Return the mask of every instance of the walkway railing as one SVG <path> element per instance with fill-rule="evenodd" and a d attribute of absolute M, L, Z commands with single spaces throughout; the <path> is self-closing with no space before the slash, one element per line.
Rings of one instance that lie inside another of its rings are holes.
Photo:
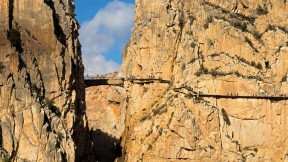
<path fill-rule="evenodd" d="M 171 81 L 169 80 L 164 80 L 161 78 L 150 77 L 146 78 L 128 77 L 111 77 L 101 76 L 98 76 L 94 77 L 85 77 L 84 82 L 85 80 L 85 85 L 86 87 L 93 86 L 106 85 L 119 86 L 123 86 L 126 81 L 132 82 L 138 84 L 144 84 L 156 82 L 163 83 L 171 83 Z"/>
<path fill-rule="evenodd" d="M 181 92 L 181 90 L 183 87 L 181 88 L 174 88 L 173 90 L 176 92 L 178 92 L 186 94 L 187 96 L 196 97 L 207 97 L 219 99 L 238 99 L 262 99 L 278 101 L 283 100 L 288 100 L 288 96 L 284 94 L 280 94 L 279 96 L 263 95 L 253 94 L 255 95 L 239 95 L 236 93 L 231 93 L 226 95 L 222 94 L 207 94 L 198 91 L 198 92 L 193 91 L 193 89 L 189 88 L 185 88 L 189 91 L 193 93 L 187 93 Z"/>

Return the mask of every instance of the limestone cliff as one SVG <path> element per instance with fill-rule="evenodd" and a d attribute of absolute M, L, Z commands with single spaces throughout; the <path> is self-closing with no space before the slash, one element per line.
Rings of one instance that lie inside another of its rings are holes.
<path fill-rule="evenodd" d="M 99 86 L 93 87 L 86 88 L 86 102 L 87 108 L 86 112 L 89 125 L 89 128 L 91 132 L 91 137 L 93 141 L 93 153 L 98 161 L 103 162 L 107 162 L 114 161 L 117 157 L 121 156 L 120 140 L 125 128 L 125 117 L 126 111 L 127 97 L 125 89 L 121 87 L 105 86 Z"/>
<path fill-rule="evenodd" d="M 171 80 L 171 84 L 158 82 L 146 83 L 125 82 L 125 88 L 128 96 L 125 131 L 122 139 L 123 155 L 122 159 L 126 161 L 192 161 L 288 161 L 288 123 L 287 99 L 278 100 L 258 98 L 252 96 L 286 96 L 288 85 L 287 79 L 288 61 L 288 2 L 284 0 L 261 0 L 257 1 L 239 0 L 154 0 L 136 0 L 135 26 L 132 32 L 132 37 L 123 54 L 123 64 L 119 73 L 120 77 L 147 78 L 161 78 L 165 80 Z M 211 97 L 201 97 L 201 94 L 206 94 L 228 96 L 223 98 Z M 236 96 L 248 96 L 242 98 Z"/>
<path fill-rule="evenodd" d="M 67 0 L 31 0 L 27 1 L 19 0 L 1 0 L 0 5 L 0 112 L 1 126 L 0 135 L 1 155 L 14 161 L 73 161 L 82 159 L 85 154 L 89 149 L 87 142 L 84 141 L 86 129 L 85 105 L 84 96 L 83 67 L 81 58 L 80 45 L 78 39 L 78 25 L 74 17 L 74 5 L 73 1 Z M 88 142 L 90 138 L 85 138 Z"/>

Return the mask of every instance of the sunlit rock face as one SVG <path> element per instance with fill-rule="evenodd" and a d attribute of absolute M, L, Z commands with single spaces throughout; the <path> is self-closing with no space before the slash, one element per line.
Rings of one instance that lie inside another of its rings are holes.
<path fill-rule="evenodd" d="M 288 161 L 288 155 L 288 114 L 286 100 L 274 100 L 254 98 L 240 98 L 236 96 L 287 96 L 288 42 L 288 2 L 279 0 L 261 1 L 233 0 L 229 1 L 223 0 L 159 0 L 155 1 L 145 0 L 136 0 L 135 25 L 132 32 L 132 37 L 123 54 L 123 62 L 118 76 L 125 77 L 147 78 L 151 77 L 171 80 L 171 84 L 156 82 L 139 84 L 127 81 L 124 86 L 127 92 L 127 106 L 125 124 L 125 131 L 122 137 L 123 154 L 122 159 L 126 161 L 227 161 Z M 205 94 L 216 94 L 226 96 L 234 95 L 236 98 L 220 98 L 193 96 L 194 93 Z"/>
<path fill-rule="evenodd" d="M 85 154 L 90 151 L 89 140 L 86 135 L 87 125 L 85 113 L 83 70 L 80 47 L 78 39 L 78 30 L 79 26 L 74 17 L 74 5 L 73 1 L 67 0 L 32 0 L 27 1 L 17 0 L 1 0 L 0 5 L 0 91 L 1 147 L 1 155 L 14 161 L 76 161 L 85 158 L 91 158 Z"/>

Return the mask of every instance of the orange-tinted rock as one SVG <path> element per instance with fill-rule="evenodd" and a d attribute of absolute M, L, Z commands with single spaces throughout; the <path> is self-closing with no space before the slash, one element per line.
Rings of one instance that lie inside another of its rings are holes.
<path fill-rule="evenodd" d="M 261 99 L 227 98 L 192 97 L 189 93 L 196 93 L 242 96 L 280 96 L 287 95 L 287 72 L 288 66 L 286 57 L 288 50 L 288 3 L 284 1 L 253 1 L 239 0 L 227 1 L 207 0 L 203 1 L 171 0 L 158 1 L 138 0 L 136 6 L 135 25 L 132 32 L 132 37 L 123 54 L 123 62 L 118 76 L 145 78 L 152 76 L 172 81 L 172 84 L 159 83 L 137 84 L 127 81 L 125 87 L 129 99 L 127 105 L 125 128 L 122 143 L 125 161 L 264 161 L 288 161 L 287 124 L 288 118 L 286 101 L 277 101 Z M 184 87 L 178 92 L 173 90 L 180 87 Z"/>
<path fill-rule="evenodd" d="M 78 24 L 73 15 L 74 9 L 74 2 L 70 1 L 54 0 L 53 1 L 39 0 L 23 1 L 19 0 L 2 0 L 0 3 L 0 64 L 0 118 L 1 124 L 0 135 L 0 150 L 1 156 L 5 156 L 14 161 L 73 161 L 83 159 L 84 154 L 86 159 L 89 159 L 86 153 L 90 151 L 89 145 L 91 142 L 87 135 L 87 130 L 85 111 L 83 69 L 81 57 L 80 45 L 78 39 Z"/>

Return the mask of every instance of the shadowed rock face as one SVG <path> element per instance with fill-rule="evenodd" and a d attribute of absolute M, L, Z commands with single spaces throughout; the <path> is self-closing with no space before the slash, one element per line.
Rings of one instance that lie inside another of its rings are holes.
<path fill-rule="evenodd" d="M 93 86 L 86 89 L 86 99 L 87 111 L 86 109 L 88 123 L 89 123 L 90 134 L 93 141 L 93 154 L 95 154 L 97 160 L 101 162 L 113 162 L 117 157 L 121 156 L 121 152 L 120 141 L 125 128 L 125 118 L 127 102 L 126 101 L 127 97 L 125 89 L 123 87 L 111 86 Z"/>
<path fill-rule="evenodd" d="M 1 138 L 1 153 L 12 160 L 45 161 L 77 161 L 85 159 L 90 161 L 93 157 L 86 155 L 90 150 L 90 140 L 86 130 L 87 124 L 85 113 L 83 70 L 80 47 L 78 39 L 78 30 L 79 26 L 74 17 L 74 5 L 73 1 L 67 0 L 31 0 L 27 1 L 17 0 L 1 0 L 0 5 L 0 100 Z"/>
<path fill-rule="evenodd" d="M 152 75 L 156 78 L 160 77 L 166 80 L 172 79 L 172 84 L 157 83 L 141 84 L 126 82 L 125 87 L 128 97 L 125 125 L 125 131 L 122 137 L 123 157 L 127 161 L 176 161 L 180 160 L 187 161 L 288 161 L 287 123 L 288 118 L 286 101 L 275 101 L 260 99 L 243 99 L 231 98 L 224 99 L 193 97 L 188 93 L 201 92 L 206 94 L 233 95 L 251 96 L 255 95 L 280 96 L 287 93 L 288 45 L 288 2 L 279 0 L 263 1 L 231 0 L 201 0 L 197 1 L 181 0 L 136 0 L 136 6 L 135 25 L 132 32 L 132 37 L 123 55 L 123 64 L 119 73 L 120 77 L 130 77 L 147 78 Z M 177 92 L 172 89 L 182 87 Z"/>

